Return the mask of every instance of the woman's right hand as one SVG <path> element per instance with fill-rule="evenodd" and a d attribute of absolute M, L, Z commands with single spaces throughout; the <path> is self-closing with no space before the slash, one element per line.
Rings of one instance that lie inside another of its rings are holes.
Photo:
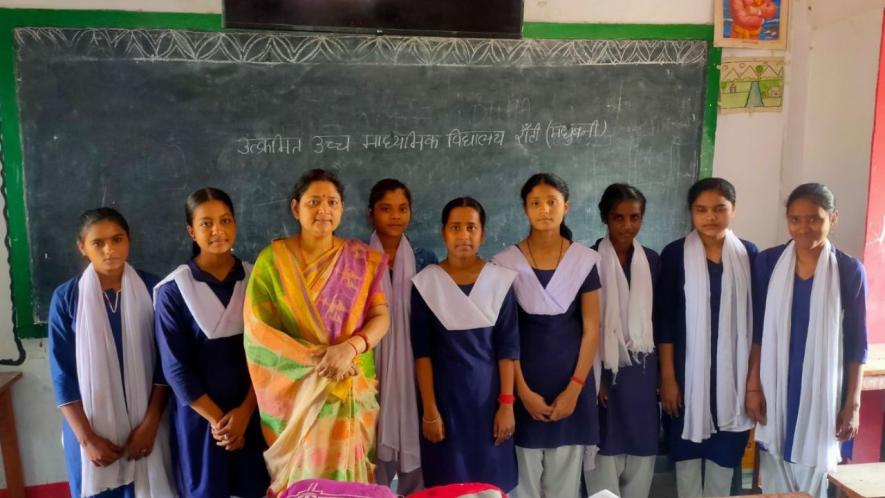
<path fill-rule="evenodd" d="M 444 423 L 437 409 L 434 415 L 428 416 L 427 412 L 422 419 L 422 433 L 425 438 L 432 443 L 439 443 L 445 439 L 445 434 Z"/>
<path fill-rule="evenodd" d="M 104 467 L 110 465 L 123 456 L 123 448 L 112 443 L 108 440 L 96 434 L 92 434 L 84 443 L 83 445 L 87 458 L 97 467 Z"/>
<path fill-rule="evenodd" d="M 661 382 L 660 397 L 663 411 L 672 417 L 678 417 L 681 409 L 683 405 L 682 398 L 679 387 L 675 380 L 665 380 Z"/>
<path fill-rule="evenodd" d="M 745 407 L 748 417 L 755 422 L 764 425 L 767 423 L 766 410 L 766 402 L 764 394 L 760 389 L 756 389 L 752 390 L 747 390 L 745 400 Z"/>
<path fill-rule="evenodd" d="M 520 394 L 520 399 L 524 407 L 528 413 L 535 421 L 548 422 L 553 412 L 552 406 L 548 405 L 542 396 L 527 388 L 525 392 Z"/>

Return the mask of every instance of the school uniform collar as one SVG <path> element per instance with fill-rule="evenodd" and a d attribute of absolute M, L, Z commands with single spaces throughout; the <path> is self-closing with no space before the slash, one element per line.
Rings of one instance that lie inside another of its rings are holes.
<path fill-rule="evenodd" d="M 194 258 L 190 259 L 187 264 L 190 270 L 194 280 L 210 284 L 228 284 L 235 283 L 245 278 L 245 270 L 242 261 L 234 255 L 235 264 L 222 281 L 218 279 L 210 273 L 203 270 L 197 265 Z"/>

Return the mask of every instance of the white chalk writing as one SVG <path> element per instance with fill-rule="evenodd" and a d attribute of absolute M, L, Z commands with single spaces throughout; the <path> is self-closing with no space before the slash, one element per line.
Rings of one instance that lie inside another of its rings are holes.
<path fill-rule="evenodd" d="M 589 145 L 594 138 L 606 136 L 607 128 L 607 121 L 594 120 L 590 122 L 578 123 L 555 123 L 549 120 L 546 130 L 545 138 L 548 147 L 557 146 L 569 146 L 579 144 Z"/>
<path fill-rule="evenodd" d="M 368 134 L 364 135 L 363 149 L 382 149 L 389 150 L 393 149 L 404 150 L 408 149 L 422 151 L 426 149 L 434 150 L 438 148 L 439 144 L 439 135 L 433 134 L 419 134 L 413 130 L 406 134 L 397 134 L 392 132 L 384 135 L 372 134 Z"/>
<path fill-rule="evenodd" d="M 237 153 L 244 155 L 277 154 L 293 154 L 301 151 L 301 138 L 297 137 L 284 137 L 279 134 L 271 137 L 241 138 L 237 140 L 238 144 Z"/>
<path fill-rule="evenodd" d="M 460 148 L 485 147 L 495 145 L 502 148 L 505 135 L 505 131 L 501 130 L 471 130 L 463 131 L 457 128 L 450 131 L 447 136 L 449 148 Z"/>
<path fill-rule="evenodd" d="M 350 148 L 350 135 L 318 135 L 311 138 L 314 153 L 323 153 L 327 151 L 332 151 L 349 152 Z"/>
<path fill-rule="evenodd" d="M 540 130 L 540 123 L 524 123 L 520 132 L 515 135 L 518 144 L 523 145 L 538 143 Z"/>

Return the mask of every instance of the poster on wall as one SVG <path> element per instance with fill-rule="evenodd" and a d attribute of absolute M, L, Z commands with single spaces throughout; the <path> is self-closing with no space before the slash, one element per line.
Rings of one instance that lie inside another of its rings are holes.
<path fill-rule="evenodd" d="M 783 57 L 743 57 L 729 58 L 725 57 L 722 62 L 720 68 L 719 109 L 721 113 L 762 112 L 780 112 L 783 102 L 785 66 Z"/>
<path fill-rule="evenodd" d="M 788 26 L 789 0 L 714 0 L 715 13 L 714 26 L 714 45 L 718 47 L 727 47 L 773 49 L 785 49 L 787 44 Z"/>

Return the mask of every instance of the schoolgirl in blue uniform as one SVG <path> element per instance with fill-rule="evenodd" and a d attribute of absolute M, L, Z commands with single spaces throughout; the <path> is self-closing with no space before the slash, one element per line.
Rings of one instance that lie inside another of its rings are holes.
<path fill-rule="evenodd" d="M 251 266 L 233 255 L 231 249 L 236 239 L 237 229 L 233 203 L 227 194 L 217 189 L 205 188 L 189 194 L 185 204 L 187 231 L 193 241 L 193 258 L 173 271 L 155 289 L 156 336 L 166 377 L 175 394 L 173 411 L 174 443 L 178 487 L 183 496 L 195 498 L 237 497 L 254 498 L 265 496 L 270 482 L 262 455 L 265 445 L 260 429 L 255 397 L 247 367 L 243 341 L 243 307 L 246 286 Z"/>
<path fill-rule="evenodd" d="M 493 262 L 518 273 L 515 288 L 519 308 L 520 356 L 516 371 L 516 384 L 520 402 L 516 407 L 516 448 L 519 467 L 519 485 L 511 495 L 517 498 L 532 498 L 542 496 L 579 497 L 584 450 L 599 443 L 595 380 L 590 375 L 599 339 L 599 294 L 598 253 L 584 245 L 571 241 L 571 233 L 564 223 L 564 218 L 569 209 L 567 184 L 557 175 L 542 173 L 531 176 L 521 189 L 521 198 L 531 228 L 528 238 L 494 256 Z"/>
<path fill-rule="evenodd" d="M 600 254 L 600 273 L 602 280 L 601 354 L 603 370 L 599 396 L 600 412 L 600 448 L 593 469 L 585 473 L 586 484 L 590 495 L 606 489 L 623 498 L 648 498 L 658 447 L 660 412 L 658 406 L 658 364 L 653 335 L 653 296 L 660 272 L 660 258 L 656 252 L 641 245 L 637 240 L 645 212 L 646 198 L 637 188 L 624 184 L 612 184 L 606 188 L 599 203 L 600 216 L 607 227 L 607 235 L 593 246 Z"/>
<path fill-rule="evenodd" d="M 378 425 L 375 478 L 377 483 L 389 486 L 397 476 L 397 492 L 402 495 L 411 494 L 422 487 L 419 439 L 420 425 L 418 416 L 413 357 L 410 333 L 410 321 L 411 279 L 426 266 L 437 262 L 436 256 L 428 250 L 418 247 L 413 248 L 405 234 L 411 220 L 412 206 L 411 194 L 407 186 L 397 179 L 381 179 L 372 187 L 369 197 L 369 218 L 374 229 L 369 242 L 372 248 L 387 255 L 389 271 L 383 283 L 391 315 L 390 329 L 375 350 L 376 371 L 380 385 L 380 409 Z"/>
<path fill-rule="evenodd" d="M 694 229 L 687 237 L 670 243 L 661 253 L 662 271 L 656 297 L 655 332 L 660 364 L 662 408 L 667 415 L 663 419 L 668 435 L 670 458 L 675 462 L 678 497 L 729 496 L 734 471 L 739 465 L 753 424 L 744 409 L 747 372 L 752 334 L 752 300 L 751 265 L 759 249 L 750 242 L 739 239 L 728 227 L 735 215 L 735 189 L 729 182 L 720 178 L 707 178 L 696 182 L 688 192 L 688 201 Z"/>
<path fill-rule="evenodd" d="M 63 416 L 63 445 L 72 496 L 111 498 L 143 496 L 156 498 L 176 496 L 172 475 L 168 423 L 164 413 L 168 393 L 159 364 L 153 333 L 153 314 L 150 290 L 157 281 L 155 276 L 132 268 L 127 262 L 130 248 L 129 227 L 122 215 L 113 208 L 103 207 L 84 212 L 80 218 L 77 247 L 90 263 L 83 273 L 59 286 L 53 293 L 49 317 L 49 363 L 55 397 Z"/>
<path fill-rule="evenodd" d="M 515 272 L 484 261 L 477 255 L 483 239 L 485 213 L 480 203 L 468 196 L 452 200 L 444 207 L 442 215 L 442 235 L 447 248 L 447 257 L 438 264 L 428 266 L 413 278 L 411 332 L 420 397 L 422 422 L 421 457 L 424 483 L 428 486 L 473 482 L 494 484 L 507 493 L 517 485 L 517 467 L 512 438 L 515 425 L 513 410 L 514 363 L 519 357 L 519 337 L 516 300 L 512 288 Z"/>
<path fill-rule="evenodd" d="M 840 452 L 840 442 L 850 441 L 858 432 L 862 369 L 867 353 L 866 315 L 866 281 L 864 269 L 859 261 L 838 249 L 827 238 L 837 219 L 834 196 L 827 186 L 817 183 L 799 185 L 790 195 L 787 202 L 787 223 L 791 239 L 788 243 L 764 251 L 757 257 L 754 274 L 756 284 L 754 345 L 747 389 L 747 410 L 757 423 L 756 438 L 762 448 L 760 466 L 763 490 L 767 493 L 805 492 L 816 498 L 827 497 L 827 475 L 849 451 Z"/>

